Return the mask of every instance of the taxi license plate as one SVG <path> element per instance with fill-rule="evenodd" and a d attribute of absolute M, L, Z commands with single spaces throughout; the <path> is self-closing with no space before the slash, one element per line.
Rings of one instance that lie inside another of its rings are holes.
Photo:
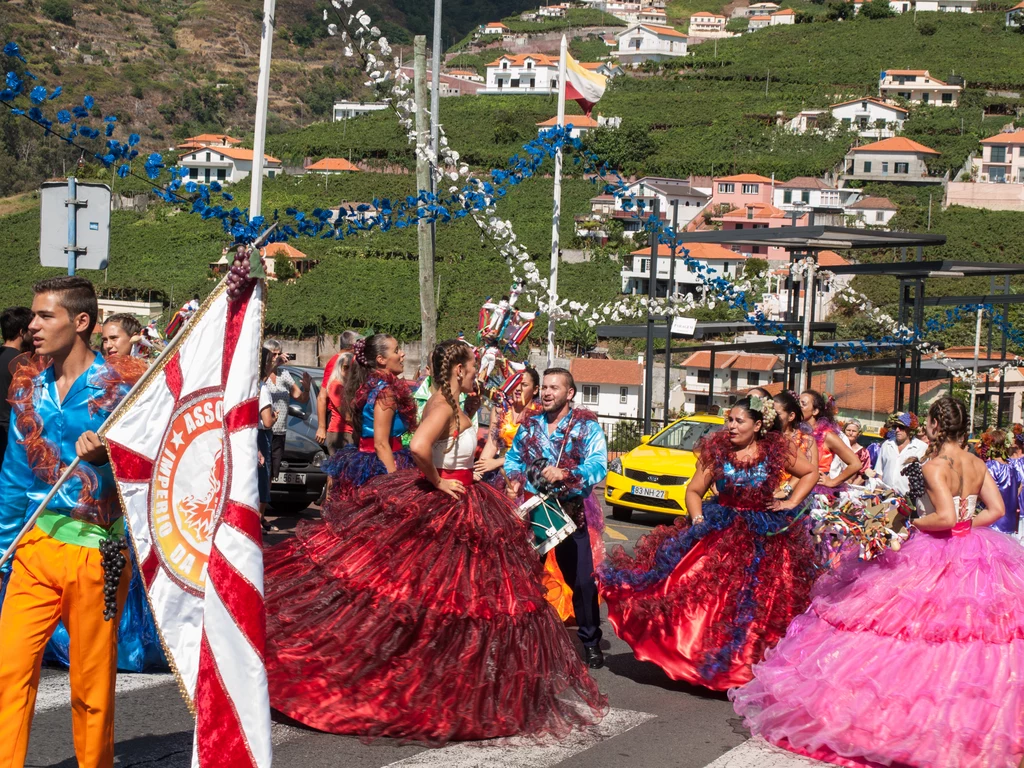
<path fill-rule="evenodd" d="M 632 494 L 637 496 L 660 499 L 665 499 L 665 490 L 648 488 L 634 485 L 632 488 Z"/>
<path fill-rule="evenodd" d="M 303 473 L 289 473 L 280 473 L 273 479 L 273 484 L 288 485 L 305 485 L 306 481 L 306 475 Z"/>

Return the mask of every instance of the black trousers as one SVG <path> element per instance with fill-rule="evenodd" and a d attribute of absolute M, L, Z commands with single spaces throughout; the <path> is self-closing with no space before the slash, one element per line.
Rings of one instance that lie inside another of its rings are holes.
<path fill-rule="evenodd" d="M 579 638 L 585 647 L 597 647 L 602 636 L 598 598 L 598 590 L 594 574 L 594 564 L 588 526 L 584 523 L 571 536 L 555 547 L 555 557 L 564 579 L 573 592 L 573 603 Z"/>

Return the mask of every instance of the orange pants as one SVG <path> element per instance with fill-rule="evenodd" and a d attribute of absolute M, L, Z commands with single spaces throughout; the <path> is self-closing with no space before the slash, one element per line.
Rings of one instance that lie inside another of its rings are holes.
<path fill-rule="evenodd" d="M 63 620 L 70 637 L 70 677 L 73 737 L 79 768 L 108 768 L 114 764 L 114 706 L 117 651 L 117 620 L 103 620 L 103 574 L 101 553 L 96 549 L 62 543 L 34 527 L 19 544 L 0 615 L 0 768 L 22 768 L 26 757 L 44 649 L 59 620 Z M 118 596 L 119 613 L 127 595 L 129 580 L 126 573 L 121 580 Z"/>

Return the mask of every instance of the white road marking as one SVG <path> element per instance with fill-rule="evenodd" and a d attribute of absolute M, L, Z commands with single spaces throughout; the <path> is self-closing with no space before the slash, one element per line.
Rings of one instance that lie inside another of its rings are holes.
<path fill-rule="evenodd" d="M 385 768 L 503 768 L 549 768 L 602 742 L 622 734 L 656 716 L 652 714 L 627 710 L 612 709 L 596 728 L 573 731 L 565 740 L 551 744 L 539 744 L 523 738 L 505 739 L 498 742 L 465 742 L 451 745 L 438 749 L 429 749 L 405 759 L 388 764 Z"/>
<path fill-rule="evenodd" d="M 802 756 L 772 745 L 759 737 L 755 737 L 728 752 L 709 764 L 705 768 L 815 768 L 828 764 Z"/>
<path fill-rule="evenodd" d="M 70 682 L 67 672 L 62 672 L 57 674 L 49 675 L 40 680 L 36 703 L 36 712 L 39 713 L 65 707 L 70 707 Z M 152 674 L 119 673 L 117 676 L 116 689 L 117 694 L 125 693 L 168 685 L 176 687 L 175 677 L 170 673 Z"/>

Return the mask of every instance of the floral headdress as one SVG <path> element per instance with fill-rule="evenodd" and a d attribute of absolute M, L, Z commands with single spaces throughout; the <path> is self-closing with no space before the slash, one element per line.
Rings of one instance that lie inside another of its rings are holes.
<path fill-rule="evenodd" d="M 1007 459 L 1013 446 L 1014 435 L 1010 432 L 990 428 L 981 434 L 978 449 L 979 457 L 986 461 L 990 459 Z"/>
<path fill-rule="evenodd" d="M 1018 423 L 1013 425 L 1012 430 L 1013 439 L 1014 439 L 1018 447 L 1024 448 L 1024 425 Z"/>
<path fill-rule="evenodd" d="M 894 431 L 897 425 L 900 425 L 907 429 L 912 438 L 916 434 L 920 426 L 918 418 L 915 413 L 901 412 L 891 413 L 880 431 L 881 436 L 887 438 L 895 439 L 895 435 Z"/>
<path fill-rule="evenodd" d="M 750 406 L 753 411 L 757 411 L 762 416 L 762 434 L 766 433 L 773 425 L 777 416 L 772 398 L 764 398 L 755 395 L 750 397 Z"/>

